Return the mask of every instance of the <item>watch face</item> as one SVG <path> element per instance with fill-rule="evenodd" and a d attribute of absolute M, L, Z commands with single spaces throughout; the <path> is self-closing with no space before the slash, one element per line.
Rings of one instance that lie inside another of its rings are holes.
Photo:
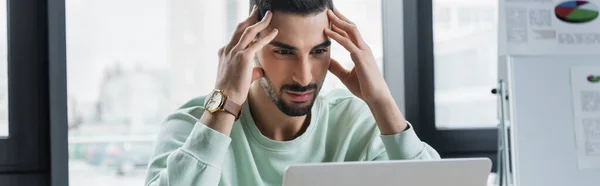
<path fill-rule="evenodd" d="M 223 95 L 218 92 L 213 92 L 210 97 L 206 98 L 209 100 L 207 100 L 206 109 L 207 109 L 212 112 L 216 111 L 219 107 L 223 101 Z"/>

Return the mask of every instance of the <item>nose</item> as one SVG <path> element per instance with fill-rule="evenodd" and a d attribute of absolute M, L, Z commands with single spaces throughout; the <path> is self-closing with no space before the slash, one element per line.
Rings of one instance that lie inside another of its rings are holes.
<path fill-rule="evenodd" d="M 310 61 L 309 61 L 308 57 L 304 57 L 299 60 L 298 60 L 296 64 L 297 64 L 294 68 L 292 76 L 292 79 L 296 82 L 303 86 L 306 86 L 310 84 L 312 80 L 311 65 Z"/>

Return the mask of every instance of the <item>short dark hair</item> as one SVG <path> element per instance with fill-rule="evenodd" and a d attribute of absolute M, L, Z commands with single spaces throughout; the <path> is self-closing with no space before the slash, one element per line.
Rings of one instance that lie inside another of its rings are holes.
<path fill-rule="evenodd" d="M 333 4 L 332 0 L 252 0 L 252 5 L 257 5 L 258 12 L 258 16 L 257 21 L 262 20 L 267 11 L 271 10 L 273 12 L 277 11 L 284 13 L 291 13 L 299 15 L 304 16 L 312 15 L 323 11 L 327 8 L 333 10 Z"/>

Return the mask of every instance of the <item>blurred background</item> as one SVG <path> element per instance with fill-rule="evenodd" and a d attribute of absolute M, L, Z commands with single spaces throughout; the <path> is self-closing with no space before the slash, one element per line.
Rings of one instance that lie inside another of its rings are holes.
<path fill-rule="evenodd" d="M 249 0 L 229 0 L 213 1 L 205 0 L 183 1 L 155 0 L 92 0 L 88 1 L 66 0 L 68 90 L 69 102 L 69 123 L 70 183 L 74 186 L 82 186 L 96 183 L 114 185 L 143 185 L 146 164 L 151 156 L 153 144 L 158 128 L 164 117 L 192 98 L 207 94 L 213 89 L 216 76 L 217 58 L 216 51 L 228 42 L 236 26 L 249 15 Z M 359 25 L 365 39 L 371 46 L 380 66 L 382 62 L 382 37 L 381 2 L 370 0 L 337 0 L 334 4 L 351 19 Z M 347 68 L 353 65 L 347 52 L 337 44 L 332 47 L 332 55 L 339 59 Z M 340 81 L 329 73 L 321 93 L 326 93 L 335 88 L 344 88 Z M 98 182 L 90 181 L 98 178 Z"/>
<path fill-rule="evenodd" d="M 192 98 L 207 94 L 212 88 L 216 78 L 217 50 L 229 40 L 236 25 L 248 16 L 249 0 L 188 0 L 184 1 L 158 0 L 66 0 L 67 65 L 68 107 L 69 180 L 71 186 L 120 185 L 142 185 L 158 128 L 164 117 Z M 496 109 L 496 97 L 488 92 L 496 85 L 497 41 L 497 0 L 433 0 L 433 23 L 435 95 L 435 125 L 439 130 L 458 129 L 491 128 L 497 126 Z M 382 0 L 334 0 L 335 6 L 357 25 L 366 41 L 372 49 L 381 69 L 383 57 L 382 24 Z M 7 117 L 7 75 L 0 75 L 0 137 L 9 135 Z M 6 74 L 6 26 L 1 26 L 0 34 L 0 74 Z M 349 68 L 353 65 L 347 53 L 341 46 L 334 44 L 331 55 Z M 336 88 L 345 88 L 334 75 L 329 74 L 321 93 L 326 93 Z M 6 25 L 6 0 L 0 1 L 0 25 Z"/>

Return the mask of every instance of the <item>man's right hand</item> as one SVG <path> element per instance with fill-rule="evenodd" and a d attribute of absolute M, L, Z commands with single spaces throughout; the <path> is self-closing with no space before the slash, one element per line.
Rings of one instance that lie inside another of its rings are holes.
<path fill-rule="evenodd" d="M 256 23 L 258 12 L 255 6 L 250 16 L 245 21 L 240 23 L 237 27 L 230 42 L 225 46 L 219 50 L 219 63 L 215 88 L 223 90 L 229 97 L 229 99 L 240 105 L 246 100 L 251 83 L 264 75 L 261 68 L 253 68 L 252 60 L 255 58 L 256 53 L 273 40 L 278 33 L 278 29 L 274 29 L 267 34 L 256 41 L 254 41 L 258 33 L 266 29 L 270 23 L 272 16 L 272 12 L 268 11 L 260 22 Z"/>
<path fill-rule="evenodd" d="M 272 16 L 271 11 L 267 12 L 261 21 L 256 23 L 258 12 L 255 6 L 250 16 L 243 22 L 239 24 L 234 33 L 230 42 L 218 51 L 219 59 L 217 78 L 215 88 L 222 90 L 227 94 L 229 100 L 240 105 L 246 100 L 252 82 L 263 76 L 263 71 L 259 68 L 253 68 L 252 60 L 255 58 L 256 53 L 273 40 L 279 32 L 276 28 L 271 31 L 267 34 L 256 41 L 254 41 L 258 33 L 266 29 L 270 23 Z M 229 136 L 233 127 L 234 119 L 233 115 L 223 112 L 210 113 L 206 110 L 200 119 L 200 122 L 213 129 L 225 135 Z"/>

